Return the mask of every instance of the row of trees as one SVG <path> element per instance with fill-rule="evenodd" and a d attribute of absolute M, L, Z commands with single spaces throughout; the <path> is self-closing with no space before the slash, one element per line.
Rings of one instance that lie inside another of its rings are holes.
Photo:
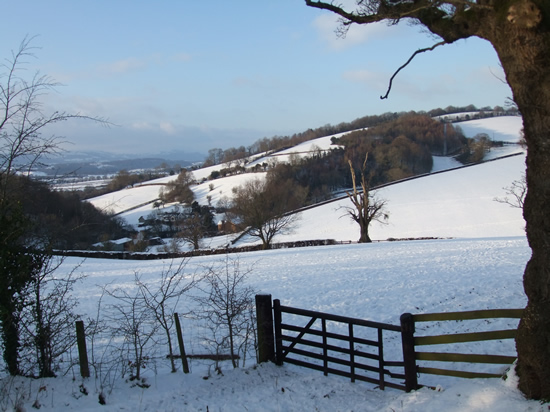
<path fill-rule="evenodd" d="M 442 108 L 433 109 L 427 112 L 428 115 L 432 117 L 448 115 L 448 114 L 469 113 L 476 112 L 480 113 L 480 117 L 484 117 L 486 115 L 500 115 L 504 114 L 509 115 L 517 115 L 518 113 L 517 107 L 514 103 L 507 100 L 505 109 L 503 106 L 497 105 L 493 107 L 489 106 L 486 106 L 479 108 L 472 104 L 465 106 L 449 106 Z"/>
<path fill-rule="evenodd" d="M 242 165 L 246 157 L 261 153 L 267 153 L 298 145 L 303 142 L 330 135 L 373 127 L 392 121 L 405 116 L 423 116 L 431 118 L 450 114 L 470 112 L 488 113 L 492 114 L 496 113 L 501 114 L 517 114 L 517 107 L 513 105 L 506 109 L 501 106 L 488 107 L 477 108 L 475 105 L 471 104 L 466 106 L 449 106 L 445 108 L 441 108 L 433 109 L 427 112 L 389 112 L 379 115 L 370 115 L 358 118 L 350 122 L 343 122 L 336 125 L 332 125 L 328 124 L 314 129 L 309 129 L 304 132 L 298 133 L 288 136 L 274 136 L 270 138 L 266 137 L 260 139 L 247 147 L 242 146 L 225 149 L 217 148 L 210 149 L 204 163 L 204 166 L 210 166 L 224 163 Z"/>
<path fill-rule="evenodd" d="M 266 137 L 260 139 L 247 147 L 241 146 L 237 148 L 231 147 L 227 149 L 214 148 L 209 150 L 207 158 L 205 159 L 204 166 L 208 166 L 225 163 L 241 165 L 245 162 L 245 158 L 257 154 L 275 152 L 290 147 L 295 146 L 303 142 L 330 135 L 374 126 L 396 118 L 405 113 L 386 113 L 381 115 L 374 115 L 362 117 L 350 122 L 343 122 L 337 125 L 332 125 L 328 124 L 315 129 L 309 129 L 303 132 L 294 134 L 290 136 L 274 136 L 270 138 Z"/>

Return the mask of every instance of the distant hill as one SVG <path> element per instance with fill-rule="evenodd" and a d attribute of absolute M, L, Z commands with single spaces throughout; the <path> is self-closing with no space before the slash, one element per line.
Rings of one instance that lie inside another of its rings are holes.
<path fill-rule="evenodd" d="M 105 152 L 68 152 L 59 157 L 46 160 L 43 165 L 36 166 L 33 172 L 48 176 L 59 176 L 70 175 L 83 176 L 98 175 L 100 176 L 114 174 L 122 170 L 144 170 L 158 168 L 162 163 L 172 167 L 176 165 L 183 167 L 189 167 L 203 161 L 205 155 L 197 153 L 192 153 L 176 152 L 173 154 L 159 154 L 149 157 L 140 157 L 129 155 L 107 153 Z"/>

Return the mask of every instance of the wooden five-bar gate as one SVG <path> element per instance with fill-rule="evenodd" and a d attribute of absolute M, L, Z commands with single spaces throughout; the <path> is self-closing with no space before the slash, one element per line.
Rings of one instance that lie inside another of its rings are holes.
<path fill-rule="evenodd" d="M 478 377 L 496 377 L 502 375 L 495 373 L 471 372 L 425 367 L 417 363 L 427 361 L 510 364 L 515 360 L 515 356 L 434 352 L 418 352 L 416 346 L 508 339 L 515 336 L 516 329 L 430 336 L 415 336 L 415 322 L 505 318 L 520 318 L 522 309 L 508 309 L 414 315 L 402 314 L 400 326 L 285 306 L 281 305 L 278 299 L 271 301 L 271 295 L 256 295 L 258 331 L 259 362 L 272 361 L 281 366 L 285 362 L 321 371 L 326 375 L 334 374 L 377 385 L 382 389 L 389 387 L 408 391 L 420 388 L 416 377 L 421 373 L 471 378 Z M 402 348 L 402 359 L 386 359 L 384 355 L 384 341 L 398 340 Z"/>
<path fill-rule="evenodd" d="M 392 367 L 400 367 L 403 372 L 404 361 L 391 361 L 384 358 L 384 331 L 401 333 L 401 327 L 393 325 L 289 307 L 280 305 L 280 301 L 276 299 L 273 303 L 274 315 L 276 358 L 277 364 L 281 365 L 285 362 L 321 371 L 326 375 L 334 374 L 350 378 L 352 382 L 356 380 L 377 384 L 383 390 L 386 386 L 399 389 L 406 389 L 403 385 L 387 379 L 391 378 L 403 381 L 406 376 L 402 373 L 395 373 L 387 368 Z M 307 319 L 307 323 L 304 327 L 282 322 L 283 313 Z M 330 330 L 330 325 L 342 330 L 346 333 L 340 333 Z M 285 332 L 296 332 L 295 337 Z"/>

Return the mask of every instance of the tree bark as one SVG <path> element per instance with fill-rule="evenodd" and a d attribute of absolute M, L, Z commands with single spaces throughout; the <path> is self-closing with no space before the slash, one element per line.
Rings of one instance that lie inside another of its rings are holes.
<path fill-rule="evenodd" d="M 524 118 L 525 136 L 527 143 L 527 179 L 528 189 L 524 206 L 527 237 L 532 250 L 532 256 L 526 267 L 524 274 L 524 289 L 529 300 L 524 315 L 520 323 L 516 343 L 518 354 L 518 362 L 517 371 L 520 378 L 520 388 L 528 397 L 536 399 L 550 399 L 550 218 L 549 214 L 550 208 L 550 97 L 546 92 L 547 98 L 540 106 L 531 104 L 518 104 Z M 530 93 L 543 93 L 535 88 Z M 546 88 L 550 87 L 547 75 Z M 516 94 L 529 92 L 523 89 Z"/>
<path fill-rule="evenodd" d="M 490 40 L 498 54 L 516 102 L 523 117 L 525 139 L 527 143 L 526 175 L 528 188 L 523 211 L 526 222 L 527 239 L 532 250 L 532 256 L 526 267 L 524 274 L 524 290 L 529 300 L 523 317 L 520 322 L 516 342 L 518 357 L 517 371 L 519 378 L 519 387 L 524 394 L 533 399 L 550 399 L 550 204 L 550 38 L 547 21 L 544 27 L 531 28 L 517 27 L 509 23 L 506 30 L 495 28 L 493 36 Z"/>

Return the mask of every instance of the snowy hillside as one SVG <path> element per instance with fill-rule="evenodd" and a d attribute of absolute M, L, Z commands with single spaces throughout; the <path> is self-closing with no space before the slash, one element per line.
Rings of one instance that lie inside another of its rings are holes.
<path fill-rule="evenodd" d="M 381 240 L 391 237 L 453 237 L 448 239 L 353 244 L 261 251 L 228 256 L 238 260 L 241 268 L 251 270 L 245 283 L 257 292 L 270 294 L 285 305 L 396 324 L 403 312 L 423 313 L 495 308 L 522 308 L 526 303 L 522 282 L 522 274 L 531 252 L 524 234 L 520 210 L 493 201 L 494 196 L 504 196 L 503 187 L 520 178 L 524 168 L 524 154 L 513 157 L 410 180 L 381 189 L 378 194 L 388 200 L 390 219 L 388 226 L 373 226 L 373 238 Z M 145 373 L 150 388 L 141 388 L 115 374 L 81 379 L 76 368 L 59 378 L 35 380 L 0 378 L 0 410 L 31 410 L 33 404 L 46 411 L 100 410 L 181 411 L 415 411 L 419 412 L 466 411 L 542 412 L 548 405 L 525 400 L 517 389 L 517 379 L 512 370 L 506 379 L 464 379 L 420 374 L 419 383 L 435 386 L 437 390 L 425 388 L 409 393 L 391 389 L 382 390 L 370 385 L 287 364 L 281 367 L 269 364 L 235 370 L 222 362 L 221 374 L 214 373 L 212 362 L 191 360 L 191 374 L 169 373 L 165 346 L 156 345 Z M 73 291 L 84 318 L 97 316 L 100 298 L 104 306 L 110 299 L 102 295 L 102 287 L 119 287 L 132 293 L 136 274 L 147 285 L 158 284 L 160 275 L 171 262 L 159 260 L 136 261 L 68 258 L 61 268 L 60 276 L 74 269 L 85 277 Z M 294 233 L 275 240 L 330 238 L 341 240 L 357 240 L 358 230 L 338 207 L 346 204 L 339 200 L 305 211 Z M 183 318 L 184 339 L 188 354 L 204 353 L 208 348 L 192 316 Z M 246 175 L 214 181 L 214 189 L 199 184 L 195 189 L 197 198 L 223 196 Z M 514 341 L 469 343 L 462 351 L 474 353 L 515 353 Z M 224 256 L 200 256 L 186 261 L 185 273 L 189 277 L 223 261 Z M 443 334 L 452 330 L 473 332 L 486 325 L 479 323 L 458 322 L 448 323 L 437 322 L 431 327 Z M 386 359 L 401 359 L 400 339 L 391 338 L 385 343 L 384 352 Z M 181 315 L 197 308 L 191 297 L 196 291 L 179 300 L 176 309 Z M 516 327 L 517 320 L 493 320 L 486 323 L 498 328 Z M 98 405 L 98 393 L 108 385 L 106 405 Z M 148 206 L 123 214 L 130 222 Z M 505 372 L 501 365 L 488 365 L 492 372 Z M 100 356 L 101 341 L 97 344 L 95 355 Z M 76 359 L 74 353 L 66 359 Z"/>
<path fill-rule="evenodd" d="M 492 201 L 496 197 L 504 197 L 504 189 L 515 180 L 519 180 L 524 170 L 524 156 L 489 163 L 413 180 L 379 190 L 379 195 L 388 201 L 390 218 L 388 226 L 374 225 L 372 229 L 372 239 L 383 240 L 388 238 L 419 237 L 521 236 L 523 225 L 520 211 Z M 356 228 L 345 215 L 344 207 L 350 205 L 347 200 L 327 204 L 301 214 L 302 218 L 294 233 L 276 238 L 276 241 L 306 240 L 309 235 L 316 239 L 356 240 L 358 236 Z M 159 186 L 173 179 L 173 176 L 151 181 L 146 185 L 108 194 L 91 200 L 98 207 L 118 213 L 131 224 L 137 226 L 139 217 L 148 215 L 153 209 L 152 201 L 158 197 Z M 457 123 L 469 137 L 482 132 L 493 136 L 496 140 L 519 141 L 522 124 L 521 117 L 505 116 Z M 253 173 L 227 177 L 205 182 L 192 187 L 199 204 L 216 205 L 221 198 L 231 196 L 233 187 L 240 185 L 249 179 L 263 178 L 266 173 Z M 305 154 L 315 150 L 328 150 L 331 145 L 331 136 L 310 141 L 278 153 L 275 157 L 281 160 L 293 153 Z M 456 168 L 461 166 L 452 158 L 434 157 L 433 172 Z M 524 153 L 520 146 L 513 145 L 491 150 L 490 157 L 503 156 L 513 153 Z M 218 165 L 194 171 L 195 178 L 199 181 L 222 167 Z M 460 223 L 450 229 L 445 222 L 449 217 L 449 203 L 456 205 L 458 211 L 451 217 Z M 210 245 L 225 244 L 227 239 L 220 240 L 212 239 Z M 477 188 L 465 189 L 474 181 L 479 181 Z M 261 158 L 250 164 L 267 162 L 269 158 Z M 479 199 L 481 203 L 475 203 L 471 199 Z M 419 208 L 410 208 L 413 203 Z"/>
<path fill-rule="evenodd" d="M 456 123 L 456 125 L 460 126 L 465 136 L 472 137 L 480 133 L 486 133 L 492 141 L 500 141 L 513 143 L 518 141 L 518 136 L 520 136 L 523 126 L 521 117 L 515 116 L 502 116 L 500 117 L 493 117 L 481 119 L 470 120 L 462 122 Z"/>
<path fill-rule="evenodd" d="M 504 197 L 505 193 L 503 187 L 509 187 L 514 180 L 518 180 L 525 169 L 525 156 L 520 155 L 479 165 L 427 176 L 388 186 L 377 191 L 377 196 L 386 200 L 390 217 L 387 225 L 374 223 L 370 232 L 372 240 L 384 240 L 389 238 L 450 237 L 470 238 L 479 237 L 522 236 L 524 232 L 524 223 L 521 210 L 495 201 L 495 197 Z M 322 239 L 334 239 L 340 241 L 356 241 L 359 236 L 359 228 L 346 214 L 345 207 L 351 207 L 351 202 L 347 199 L 332 202 L 301 212 L 301 218 L 298 222 L 293 233 L 276 237 L 276 242 Z M 247 242 L 243 240 L 239 245 Z"/>
<path fill-rule="evenodd" d="M 117 214 L 134 208 L 146 202 L 151 202 L 158 198 L 159 188 L 176 178 L 176 176 L 169 176 L 147 182 L 142 185 L 103 195 L 89 200 L 95 206 L 103 210 L 109 210 Z M 232 188 L 240 185 L 247 180 L 257 178 L 264 178 L 265 172 L 225 177 L 199 184 L 193 188 L 197 201 L 201 204 L 208 204 L 206 196 L 211 195 L 213 206 L 223 196 L 230 196 Z M 317 150 L 326 151 L 334 147 L 331 143 L 331 138 L 340 136 L 344 133 L 332 135 L 305 142 L 292 148 L 269 155 L 256 157 L 256 159 L 248 163 L 245 167 L 250 169 L 258 164 L 276 162 L 287 162 L 291 154 L 299 156 L 309 156 Z M 228 166 L 224 165 L 215 165 L 193 171 L 194 178 L 198 183 L 209 177 L 212 172 Z M 150 213 L 153 209 L 152 204 L 148 207 L 139 209 L 143 213 Z M 134 212 L 127 216 L 129 223 L 134 224 Z M 212 182 L 216 188 L 211 194 L 209 186 Z"/>
<path fill-rule="evenodd" d="M 264 162 L 269 162 L 270 160 L 282 163 L 288 162 L 292 154 L 293 155 L 301 157 L 306 157 L 310 156 L 316 152 L 325 152 L 338 147 L 338 146 L 333 145 L 331 139 L 340 137 L 348 132 L 340 133 L 315 139 L 304 142 L 291 148 L 279 151 L 271 155 L 265 156 L 247 164 L 247 167 L 253 167 L 257 164 L 261 164 Z"/>

